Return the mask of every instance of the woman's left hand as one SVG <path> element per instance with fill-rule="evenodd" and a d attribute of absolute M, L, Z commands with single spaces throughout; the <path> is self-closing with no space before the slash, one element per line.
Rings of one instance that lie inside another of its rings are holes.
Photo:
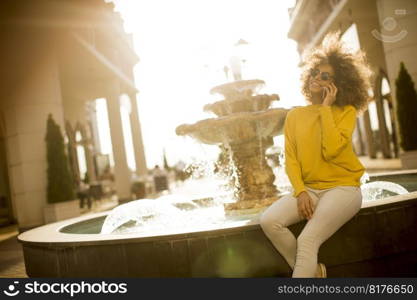
<path fill-rule="evenodd" d="M 323 88 L 325 92 L 325 95 L 322 105 L 328 106 L 332 105 L 335 101 L 336 100 L 337 88 L 332 81 L 328 85 Z"/>

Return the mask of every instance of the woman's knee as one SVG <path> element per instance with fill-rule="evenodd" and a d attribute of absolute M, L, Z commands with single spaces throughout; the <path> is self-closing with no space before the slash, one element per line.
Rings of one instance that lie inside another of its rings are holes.
<path fill-rule="evenodd" d="M 293 201 L 297 201 L 290 196 L 291 195 L 286 195 L 281 198 L 275 202 L 263 212 L 260 218 L 260 225 L 264 231 L 272 229 L 280 229 L 284 228 L 293 223 L 297 221 L 298 214 L 296 204 L 290 202 Z"/>
<path fill-rule="evenodd" d="M 261 227 L 264 231 L 271 227 L 273 222 L 269 216 L 267 214 L 263 213 L 260 218 L 259 223 Z"/>
<path fill-rule="evenodd" d="M 274 217 L 270 215 L 272 214 L 265 214 L 265 213 L 261 215 L 260 220 L 260 224 L 261 228 L 265 231 L 270 231 L 270 230 L 283 227 L 283 226 L 279 220 L 276 216 Z"/>

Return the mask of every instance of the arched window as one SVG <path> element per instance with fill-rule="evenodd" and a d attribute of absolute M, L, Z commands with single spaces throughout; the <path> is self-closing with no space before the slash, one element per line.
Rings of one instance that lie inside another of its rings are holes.
<path fill-rule="evenodd" d="M 5 120 L 1 111 L 0 112 L 0 226 L 8 224 L 12 221 L 13 215 L 11 201 L 10 184 L 8 174 L 8 164 L 6 150 L 6 127 Z"/>
<path fill-rule="evenodd" d="M 132 136 L 132 132 L 130 120 L 130 115 L 132 108 L 131 101 L 128 95 L 122 94 L 120 97 L 120 110 L 122 122 L 122 127 L 125 147 L 127 162 L 128 166 L 132 171 L 136 169 L 136 164 L 134 154 L 133 141 Z"/>
<path fill-rule="evenodd" d="M 80 179 L 84 181 L 87 171 L 87 167 L 86 156 L 84 147 L 84 143 L 83 136 L 80 130 L 77 130 L 75 135 L 76 145 L 77 158 L 78 166 L 80 174 Z"/>
<path fill-rule="evenodd" d="M 375 90 L 375 100 L 378 116 L 378 121 L 380 129 L 379 134 L 381 141 L 381 150 L 385 158 L 398 157 L 398 148 L 394 117 L 395 117 L 394 109 L 391 96 L 391 90 L 388 78 L 383 70 L 380 70 L 378 75 L 376 79 Z"/>
<path fill-rule="evenodd" d="M 103 98 L 95 99 L 95 106 L 97 122 L 98 136 L 101 151 L 100 155 L 104 155 L 108 157 L 110 166 L 114 166 L 114 161 L 112 149 L 110 129 L 108 115 L 107 100 Z"/>

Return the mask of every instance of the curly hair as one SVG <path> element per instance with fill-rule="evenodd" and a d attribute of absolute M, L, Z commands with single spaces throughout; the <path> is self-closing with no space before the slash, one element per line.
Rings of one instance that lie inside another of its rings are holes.
<path fill-rule="evenodd" d="M 311 96 L 309 88 L 310 73 L 310 69 L 315 68 L 319 65 L 327 63 L 331 65 L 335 73 L 334 82 L 338 90 L 336 97 L 335 104 L 339 106 L 351 105 L 355 107 L 358 111 L 362 111 L 366 110 L 369 99 L 370 101 L 369 91 L 371 87 L 371 78 L 373 74 L 366 60 L 365 53 L 360 50 L 356 52 L 349 51 L 339 37 L 340 31 L 328 33 L 323 40 L 322 44 L 318 47 L 313 49 L 307 54 L 303 60 L 303 70 L 301 76 L 302 90 L 301 90 L 307 101 L 311 102 Z"/>

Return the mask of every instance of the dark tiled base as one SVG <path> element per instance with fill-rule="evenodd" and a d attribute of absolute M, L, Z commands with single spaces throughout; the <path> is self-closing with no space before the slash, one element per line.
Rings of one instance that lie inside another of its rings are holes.
<path fill-rule="evenodd" d="M 117 240 L 104 243 L 97 241 L 86 244 L 63 246 L 23 243 L 24 255 L 27 273 L 31 277 L 261 277 L 278 276 L 287 277 L 291 276 L 291 269 L 265 236 L 259 225 L 249 225 L 238 228 L 217 230 L 186 235 L 149 239 Z M 417 199 L 407 200 L 363 209 L 322 245 L 319 251 L 319 261 L 325 263 L 328 269 L 328 277 L 417 277 Z M 305 225 L 305 221 L 288 227 L 297 237 Z"/>
<path fill-rule="evenodd" d="M 328 277 L 416 277 L 417 273 L 417 250 L 412 252 L 405 252 L 379 258 L 347 264 L 334 266 L 327 268 Z"/>

